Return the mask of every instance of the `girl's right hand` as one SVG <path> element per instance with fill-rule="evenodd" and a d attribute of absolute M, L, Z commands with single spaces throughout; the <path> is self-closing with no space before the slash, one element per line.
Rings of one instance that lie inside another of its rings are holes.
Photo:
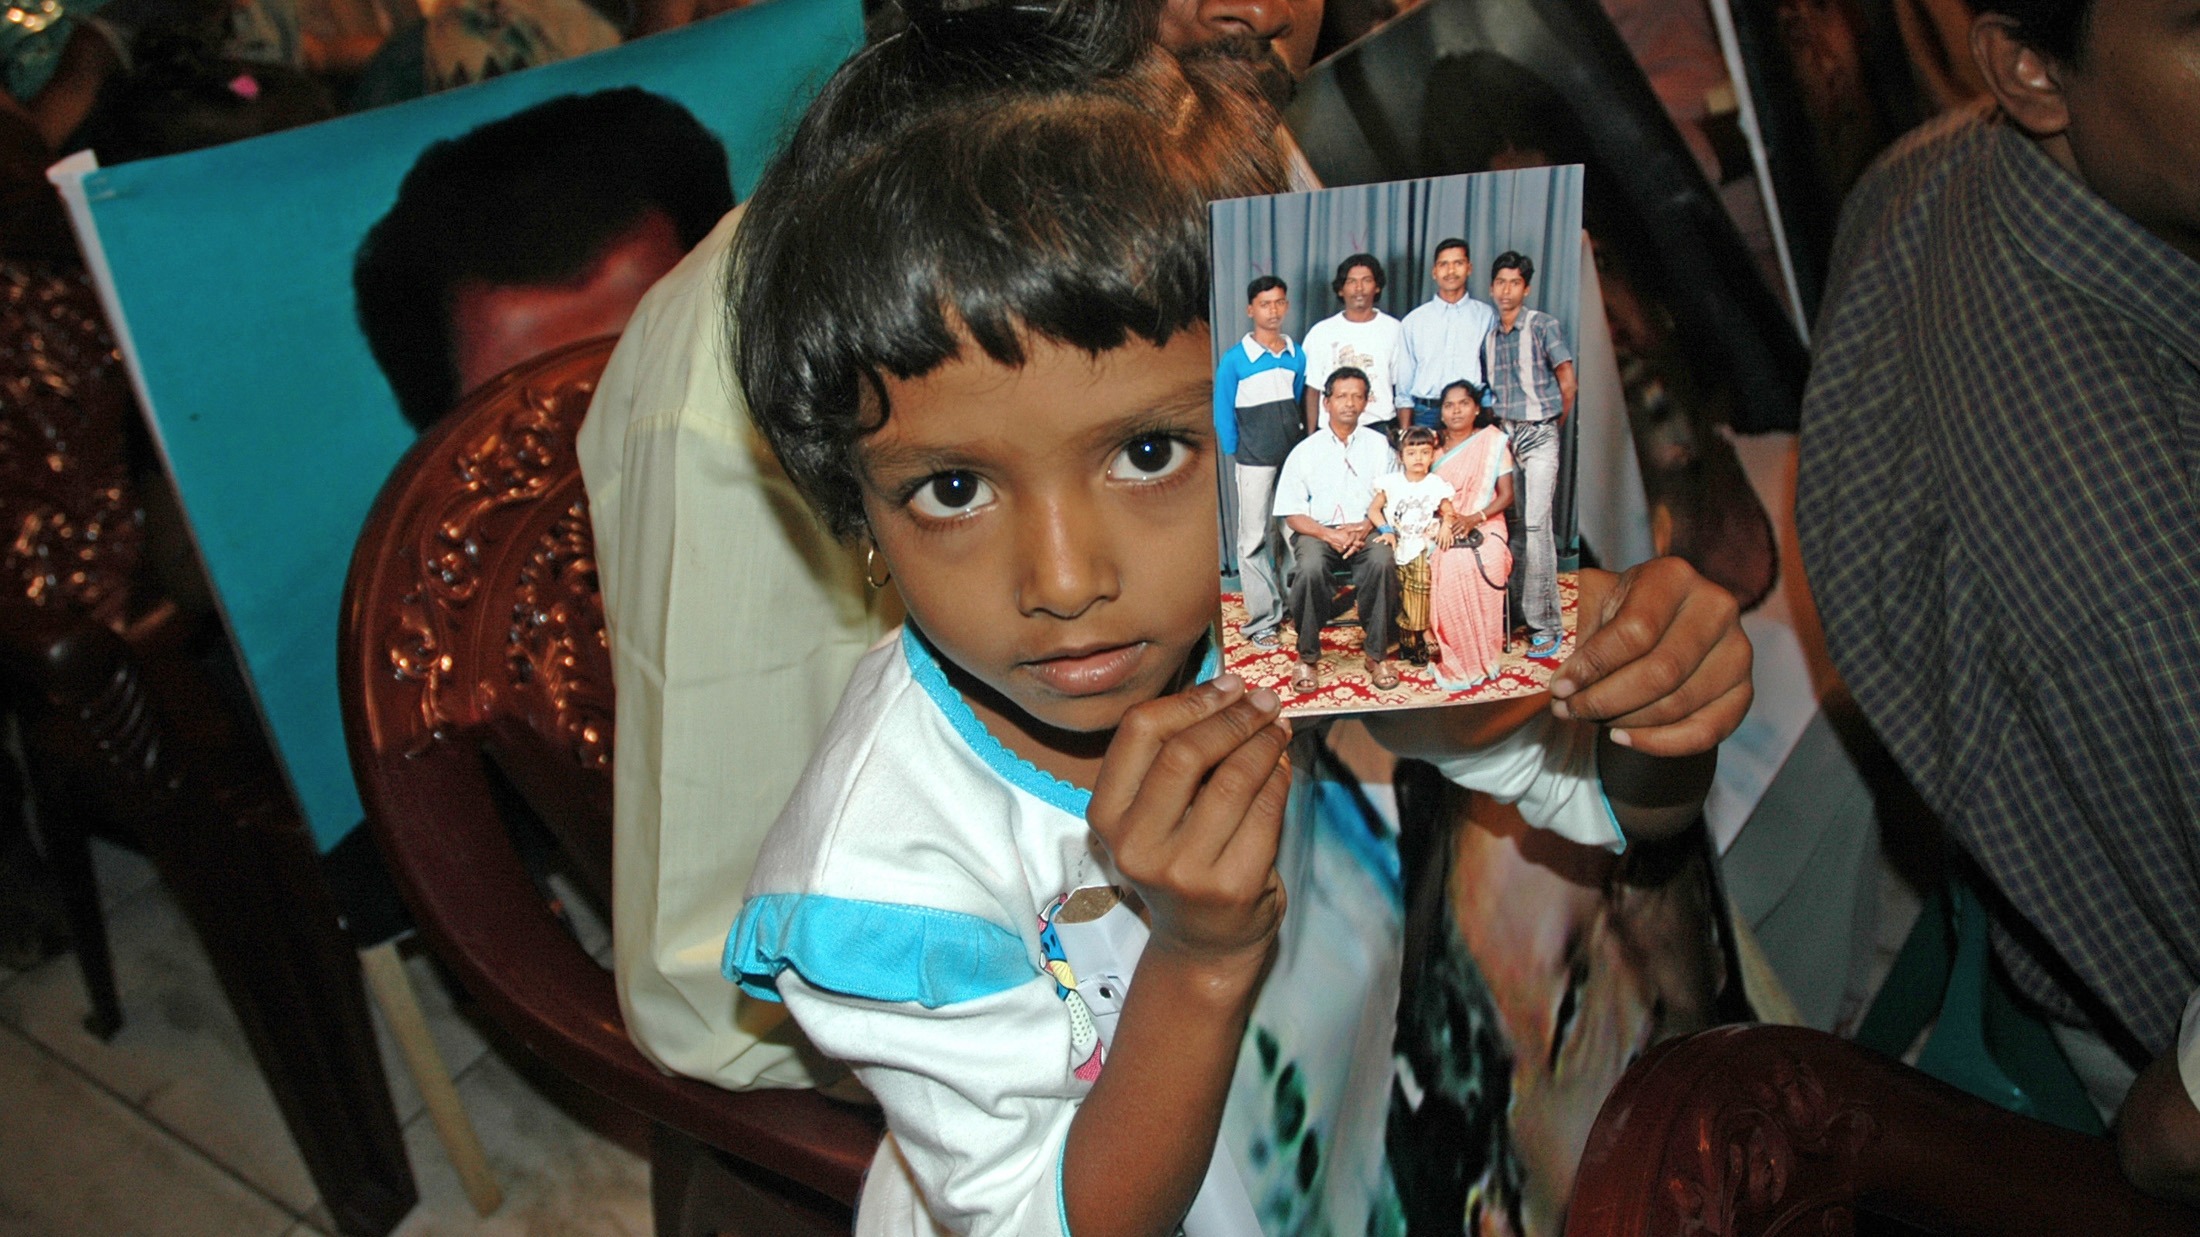
<path fill-rule="evenodd" d="M 1284 911 L 1285 892 L 1274 867 L 1291 773 L 1286 753 L 1290 735 L 1276 695 L 1265 688 L 1248 693 L 1239 677 L 1227 673 L 1208 683 L 1137 706 L 1125 715 L 1103 761 L 1086 816 L 1107 846 L 1119 872 L 1148 905 L 1151 919 L 1149 948 L 1179 953 L 1187 962 L 1208 963 L 1254 975 L 1265 963 Z"/>

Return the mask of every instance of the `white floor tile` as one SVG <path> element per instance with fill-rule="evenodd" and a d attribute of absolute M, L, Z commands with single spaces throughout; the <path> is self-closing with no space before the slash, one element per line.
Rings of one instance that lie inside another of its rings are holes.
<path fill-rule="evenodd" d="M 102 906 L 110 910 L 133 897 L 158 881 L 158 873 L 151 861 L 137 852 L 96 837 L 90 842 L 96 882 L 100 891 Z"/>
<path fill-rule="evenodd" d="M 16 1027 L 297 1213 L 317 1202 L 317 1194 L 210 965 L 165 887 L 155 884 L 109 911 L 108 926 L 126 1021 L 113 1041 L 103 1043 L 85 1032 L 81 1021 L 88 1007 L 73 956 L 53 959 L 0 990 L 0 1021 Z"/>
<path fill-rule="evenodd" d="M 499 1057 L 491 1053 L 459 1081 L 460 1097 L 474 1120 L 505 1198 L 500 1211 L 485 1219 L 475 1215 L 425 1115 L 407 1125 L 406 1142 L 421 1196 L 420 1205 L 393 1237 L 645 1237 L 652 1232 L 647 1161 L 595 1133 L 537 1092 Z"/>
<path fill-rule="evenodd" d="M 12 1030 L 0 1031 L 0 1149 L 0 1237 L 276 1237 L 292 1228 L 294 1218 L 219 1169 L 186 1144 L 160 1130 Z"/>

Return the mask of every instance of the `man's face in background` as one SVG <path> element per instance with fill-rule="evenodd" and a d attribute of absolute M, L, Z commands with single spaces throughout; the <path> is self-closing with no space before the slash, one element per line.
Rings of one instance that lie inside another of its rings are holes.
<path fill-rule="evenodd" d="M 1297 80 L 1309 69 L 1322 22 L 1325 0 L 1167 0 L 1159 27 L 1163 44 L 1180 53 L 1193 51 L 1252 62 L 1258 66 L 1264 89 L 1279 107 L 1290 99 Z"/>

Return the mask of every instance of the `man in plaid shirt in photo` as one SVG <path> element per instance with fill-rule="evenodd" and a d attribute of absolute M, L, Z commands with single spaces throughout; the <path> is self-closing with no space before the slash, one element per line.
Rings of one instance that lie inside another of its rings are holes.
<path fill-rule="evenodd" d="M 1847 685 L 1907 776 L 2002 895 L 1995 954 L 2019 987 L 2051 1015 L 2066 1053 L 2103 1111 L 2114 1113 L 2125 1170 L 2142 1189 L 2195 1202 L 2200 1195 L 2200 742 L 2200 104 L 2200 27 L 2191 4 L 2154 0 L 1980 0 L 1970 44 L 1996 105 L 1945 117 L 1905 139 L 1861 181 L 1845 206 L 1803 411 L 1796 525 L 1829 646 Z"/>
<path fill-rule="evenodd" d="M 1498 418 L 1506 430 L 1519 471 L 1514 512 L 1523 522 L 1514 542 L 1519 548 L 1522 610 L 1530 631 L 1529 657 L 1555 657 L 1563 634 L 1556 574 L 1556 549 L 1552 522 L 1563 429 L 1573 407 L 1577 388 L 1573 356 L 1554 317 L 1524 305 L 1535 270 L 1531 258 L 1508 250 L 1491 264 L 1491 294 L 1498 315 L 1483 343 L 1483 365 Z"/>

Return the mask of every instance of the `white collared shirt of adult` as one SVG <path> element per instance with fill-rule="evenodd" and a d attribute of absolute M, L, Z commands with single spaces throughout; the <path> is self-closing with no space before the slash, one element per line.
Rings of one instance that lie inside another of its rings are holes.
<path fill-rule="evenodd" d="M 1347 525 L 1365 518 L 1379 482 L 1396 467 L 1396 455 L 1382 433 L 1357 426 L 1348 440 L 1340 440 L 1332 430 L 1324 430 L 1306 438 L 1294 448 L 1279 472 L 1271 517 L 1306 516 L 1330 528 Z"/>
<path fill-rule="evenodd" d="M 1412 399 L 1436 400 L 1449 383 L 1462 379 L 1483 383 L 1482 344 L 1498 317 L 1493 306 L 1465 294 L 1455 303 L 1435 298 L 1414 309 L 1402 319 L 1400 345 L 1392 376 L 1401 406 Z"/>

